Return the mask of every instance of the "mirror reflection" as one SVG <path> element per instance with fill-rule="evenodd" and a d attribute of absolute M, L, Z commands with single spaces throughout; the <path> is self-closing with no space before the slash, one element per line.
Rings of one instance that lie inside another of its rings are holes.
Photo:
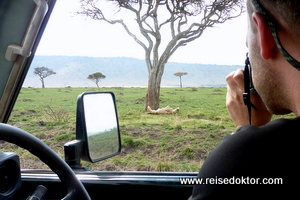
<path fill-rule="evenodd" d="M 86 94 L 83 98 L 84 112 L 86 124 L 86 128 L 88 144 L 89 153 L 92 163 L 106 158 L 116 154 L 120 151 L 119 130 L 118 126 L 117 115 L 114 99 L 111 93 L 94 93 L 90 94 Z"/>

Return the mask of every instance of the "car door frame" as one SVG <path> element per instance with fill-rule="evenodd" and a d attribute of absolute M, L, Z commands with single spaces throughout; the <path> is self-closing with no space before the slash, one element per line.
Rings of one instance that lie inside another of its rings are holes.
<path fill-rule="evenodd" d="M 0 123 L 7 123 L 11 112 L 17 99 L 19 93 L 33 59 L 38 46 L 43 34 L 56 2 L 56 0 L 46 0 L 48 5 L 48 9 L 45 15 L 32 46 L 31 53 L 28 57 L 18 55 L 16 59 L 13 64 L 7 83 L 1 96 L 0 97 Z"/>

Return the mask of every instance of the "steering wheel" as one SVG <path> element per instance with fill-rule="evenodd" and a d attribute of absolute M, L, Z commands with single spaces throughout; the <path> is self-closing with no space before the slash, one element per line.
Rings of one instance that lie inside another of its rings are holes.
<path fill-rule="evenodd" d="M 49 166 L 51 170 L 57 174 L 60 179 L 67 189 L 67 195 L 62 200 L 91 200 L 86 190 L 81 182 L 77 178 L 73 171 L 60 156 L 57 155 L 53 150 L 40 140 L 27 132 L 15 127 L 6 124 L 0 123 L 0 140 L 4 140 L 8 142 L 13 143 L 23 148 L 28 150 L 28 151 L 36 156 L 42 161 Z"/>

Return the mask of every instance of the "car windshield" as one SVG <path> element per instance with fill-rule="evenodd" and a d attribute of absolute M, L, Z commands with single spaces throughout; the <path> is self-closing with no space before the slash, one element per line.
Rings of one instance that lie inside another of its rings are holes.
<path fill-rule="evenodd" d="M 247 50 L 245 44 L 247 27 L 245 12 L 238 17 L 205 29 L 199 38 L 179 47 L 170 57 L 165 64 L 160 86 L 159 105 L 161 114 L 152 114 L 159 109 L 145 106 L 147 101 L 146 97 L 151 68 L 145 60 L 145 47 L 131 36 L 121 23 L 110 24 L 103 20 L 93 19 L 89 16 L 79 13 L 83 10 L 79 0 L 63 0 L 57 2 L 28 73 L 8 123 L 27 131 L 42 140 L 61 156 L 64 157 L 64 143 L 75 139 L 76 125 L 76 106 L 77 96 L 83 92 L 90 91 L 113 91 L 116 97 L 116 101 L 122 141 L 122 151 L 120 155 L 97 163 L 82 162 L 82 166 L 89 167 L 93 170 L 110 171 L 198 171 L 210 151 L 227 135 L 233 132 L 235 128 L 228 115 L 225 104 L 226 92 L 225 78 L 228 73 L 239 68 L 243 68 L 244 61 Z M 119 9 L 117 5 L 108 1 L 102 1 L 101 8 L 107 13 L 106 17 L 112 19 L 122 19 L 129 29 L 138 33 L 137 37 L 141 36 L 140 32 L 136 27 L 137 21 L 132 12 Z M 20 155 L 22 169 L 47 169 L 46 165 L 28 152 L 9 143 L 5 143 L 1 147 L 7 151 L 13 151 Z M 161 45 L 166 47 L 172 36 L 169 25 L 161 27 Z M 155 56 L 151 54 L 151 62 L 156 63 Z M 93 77 L 96 73 L 100 77 L 97 82 Z M 163 56 L 165 51 L 159 50 L 158 55 Z M 170 108 L 171 114 L 163 114 Z M 146 43 L 147 39 L 143 38 L 140 42 Z M 164 15 L 162 10 L 159 15 Z"/>

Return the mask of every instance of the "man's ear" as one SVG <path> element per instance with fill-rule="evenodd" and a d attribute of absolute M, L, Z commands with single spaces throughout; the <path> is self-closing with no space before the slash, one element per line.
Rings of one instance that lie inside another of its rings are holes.
<path fill-rule="evenodd" d="M 266 59 L 266 60 L 271 58 L 273 56 L 274 50 L 276 50 L 277 49 L 276 44 L 273 37 L 271 32 L 266 22 L 261 14 L 257 12 L 254 12 L 252 16 L 252 18 L 256 26 L 258 33 L 258 40 L 260 47 L 261 51 L 260 53 L 262 57 L 262 58 Z"/>

